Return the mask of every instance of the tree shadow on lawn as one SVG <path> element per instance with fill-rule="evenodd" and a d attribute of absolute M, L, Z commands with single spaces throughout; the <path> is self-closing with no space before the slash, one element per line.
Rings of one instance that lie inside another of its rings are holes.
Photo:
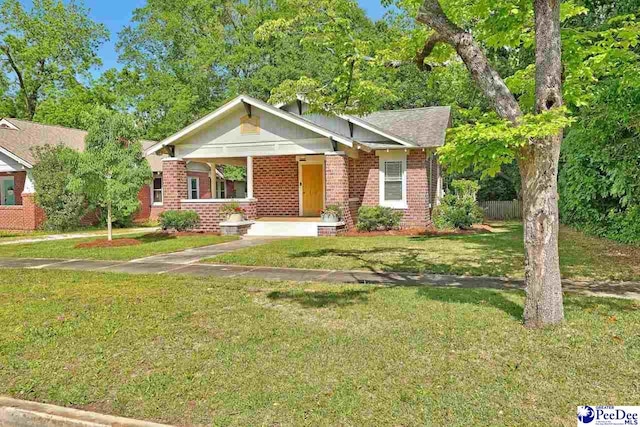
<path fill-rule="evenodd" d="M 303 258 L 344 257 L 356 261 L 357 268 L 363 268 L 370 271 L 405 272 L 423 273 L 428 272 L 443 274 L 464 274 L 502 276 L 512 274 L 518 268 L 522 268 L 523 251 L 504 247 L 497 247 L 489 241 L 476 240 L 472 242 L 483 255 L 475 257 L 471 254 L 465 254 L 445 253 L 444 256 L 451 256 L 450 262 L 435 262 L 425 258 L 431 248 L 427 247 L 421 248 L 391 247 L 371 247 L 364 249 L 351 249 L 329 248 L 297 252 L 291 255 L 292 258 Z M 414 239 L 426 240 L 433 239 L 428 237 L 421 238 L 411 237 L 410 241 Z M 451 236 L 456 238 L 461 236 Z M 434 245 L 439 242 L 434 241 Z"/>
<path fill-rule="evenodd" d="M 376 292 L 396 288 L 416 288 L 416 297 L 444 303 L 476 305 L 482 307 L 491 307 L 503 311 L 515 320 L 522 321 L 524 308 L 522 303 L 512 300 L 504 291 L 517 292 L 522 297 L 523 291 L 514 289 L 502 290 L 483 288 L 448 288 L 442 285 L 422 284 L 402 284 L 400 285 L 385 285 L 373 286 L 369 289 L 336 291 L 308 291 L 304 290 L 276 291 L 271 292 L 266 296 L 271 300 L 276 300 L 299 304 L 302 308 L 310 308 L 345 307 L 358 304 L 369 304 L 371 295 Z M 606 297 L 597 297 L 579 296 L 574 294 L 564 296 L 564 304 L 566 311 L 576 311 L 599 312 L 607 315 L 629 311 L 637 311 L 640 307 L 640 302 L 634 300 Z"/>
<path fill-rule="evenodd" d="M 491 306 L 503 311 L 518 320 L 522 320 L 523 310 L 522 306 L 510 300 L 498 291 L 487 289 L 447 289 L 440 287 L 434 287 L 430 285 L 391 285 L 387 286 L 378 286 L 363 290 L 327 291 L 311 291 L 299 290 L 270 292 L 267 297 L 272 300 L 285 301 L 298 304 L 305 308 L 343 307 L 358 304 L 367 304 L 371 295 L 377 291 L 393 288 L 418 288 L 416 294 L 419 297 L 441 302 L 463 304 L 473 304 L 483 306 Z"/>
<path fill-rule="evenodd" d="M 380 288 L 372 288 L 364 290 L 348 290 L 335 292 L 333 291 L 325 291 L 315 292 L 302 290 L 296 291 L 274 291 L 269 293 L 267 297 L 272 300 L 283 300 L 296 303 L 306 308 L 340 307 L 350 305 L 368 302 L 369 295 Z"/>

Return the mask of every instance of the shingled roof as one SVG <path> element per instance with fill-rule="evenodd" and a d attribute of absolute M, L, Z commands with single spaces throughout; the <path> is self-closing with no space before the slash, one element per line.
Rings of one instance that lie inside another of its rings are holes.
<path fill-rule="evenodd" d="M 0 126 L 0 147 L 32 165 L 36 162 L 32 152 L 32 148 L 48 145 L 54 146 L 62 144 L 78 151 L 83 151 L 85 146 L 85 139 L 87 132 L 82 130 L 52 125 L 48 125 L 12 118 L 0 119 L 0 122 L 8 122 L 9 126 Z M 162 171 L 161 156 L 152 155 L 147 157 L 149 164 L 153 171 Z M 156 142 L 151 141 L 142 141 L 143 149 L 147 148 Z"/>
<path fill-rule="evenodd" d="M 378 128 L 421 147 L 438 147 L 444 144 L 447 129 L 450 123 L 451 110 L 449 106 L 430 107 L 398 110 L 389 110 L 374 112 L 360 119 Z"/>

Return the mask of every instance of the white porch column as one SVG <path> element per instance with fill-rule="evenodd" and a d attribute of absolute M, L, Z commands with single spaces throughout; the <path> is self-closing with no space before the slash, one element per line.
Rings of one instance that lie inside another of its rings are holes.
<path fill-rule="evenodd" d="M 247 160 L 247 198 L 252 199 L 253 197 L 253 157 L 248 155 Z"/>
<path fill-rule="evenodd" d="M 217 166 L 215 162 L 216 161 L 213 161 L 208 163 L 210 170 L 209 174 L 210 180 L 211 189 L 210 190 L 211 195 L 210 197 L 214 199 L 218 198 L 217 185 L 218 180 L 217 177 Z"/>
<path fill-rule="evenodd" d="M 35 188 L 33 180 L 33 177 L 31 169 L 27 170 L 23 191 L 23 194 L 31 194 L 35 193 Z"/>

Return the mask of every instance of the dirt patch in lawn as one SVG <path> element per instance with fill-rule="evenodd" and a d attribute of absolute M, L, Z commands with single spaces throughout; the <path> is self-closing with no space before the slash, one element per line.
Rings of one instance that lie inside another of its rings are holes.
<path fill-rule="evenodd" d="M 76 245 L 75 248 L 79 249 L 98 248 L 120 247 L 129 246 L 140 245 L 142 242 L 138 240 L 129 238 L 123 238 L 121 239 L 117 239 L 110 241 L 102 239 L 95 240 L 90 242 L 81 243 Z"/>
<path fill-rule="evenodd" d="M 485 233 L 492 233 L 498 231 L 487 224 L 476 224 L 470 229 L 461 230 L 457 229 L 447 230 L 439 230 L 434 227 L 422 228 L 407 228 L 395 230 L 363 231 L 359 231 L 355 230 L 344 233 L 343 236 L 353 237 L 382 236 L 437 236 L 460 235 L 465 235 Z"/>

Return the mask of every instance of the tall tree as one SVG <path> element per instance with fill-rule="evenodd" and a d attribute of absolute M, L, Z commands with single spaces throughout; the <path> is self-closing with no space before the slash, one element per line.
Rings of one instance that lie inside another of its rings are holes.
<path fill-rule="evenodd" d="M 527 327 L 539 327 L 560 322 L 563 318 L 563 309 L 558 254 L 558 230 L 559 222 L 557 192 L 558 162 L 563 134 L 562 128 L 571 121 L 563 117 L 563 70 L 568 88 L 567 93 L 574 106 L 583 105 L 592 99 L 589 88 L 598 78 L 611 76 L 617 69 L 626 71 L 631 69 L 637 57 L 629 48 L 637 45 L 640 32 L 633 16 L 618 18 L 619 28 L 613 28 L 599 33 L 574 29 L 565 32 L 569 56 L 563 65 L 562 56 L 561 21 L 570 17 L 586 13 L 586 9 L 569 2 L 565 2 L 562 14 L 560 0 L 534 0 L 532 5 L 516 1 L 493 2 L 479 2 L 481 8 L 501 21 L 502 25 L 489 26 L 491 19 L 482 20 L 477 31 L 467 31 L 454 23 L 445 12 L 438 0 L 423 0 L 417 15 L 418 20 L 434 30 L 430 39 L 449 44 L 465 64 L 475 82 L 490 102 L 499 117 L 506 120 L 508 124 L 498 122 L 491 126 L 464 129 L 476 134 L 466 141 L 494 140 L 493 148 L 484 153 L 498 157 L 506 152 L 502 147 L 509 147 L 509 134 L 519 134 L 510 150 L 514 153 L 520 169 L 524 212 L 525 268 L 526 295 L 524 322 Z M 495 47 L 504 27 L 510 28 L 517 48 L 533 44 L 535 63 L 522 68 L 509 77 L 509 83 L 517 92 L 512 91 L 500 74 L 491 64 L 485 50 L 475 37 L 478 33 L 487 45 Z M 520 18 L 512 17 L 524 14 L 524 19 L 520 25 L 508 25 L 509 20 L 517 22 Z M 533 28 L 527 25 L 529 12 L 533 15 Z M 481 148 L 468 150 L 466 154 L 482 152 Z M 534 40 L 527 40 L 529 29 L 534 33 Z M 521 105 L 529 112 L 532 106 L 533 114 L 524 114 Z M 485 132 L 485 137 L 476 138 L 478 134 Z"/>
<path fill-rule="evenodd" d="M 409 58 L 420 71 L 430 73 L 442 66 L 455 67 L 462 62 L 494 113 L 482 112 L 482 103 L 466 101 L 468 110 L 457 108 L 456 126 L 450 131 L 448 144 L 438 152 L 452 170 L 461 170 L 471 166 L 489 176 L 499 172 L 502 165 L 518 162 L 522 183 L 522 195 L 526 207 L 525 226 L 527 300 L 525 307 L 525 323 L 529 328 L 559 323 L 564 318 L 557 247 L 558 228 L 557 187 L 558 158 L 563 129 L 574 120 L 567 116 L 566 99 L 573 108 L 593 102 L 593 83 L 612 74 L 636 76 L 637 55 L 633 49 L 639 42 L 640 28 L 634 16 L 617 17 L 606 31 L 597 32 L 567 27 L 561 40 L 561 23 L 587 12 L 585 8 L 569 0 L 560 5 L 560 0 L 482 0 L 471 2 L 464 0 L 386 0 L 384 4 L 394 4 L 426 26 L 413 26 L 400 18 L 400 27 L 406 31 L 395 41 L 369 37 L 361 32 L 349 17 L 339 13 L 354 6 L 351 0 L 299 2 L 299 13 L 288 19 L 267 23 L 260 29 L 274 34 L 284 31 L 304 31 L 306 38 L 320 43 L 306 43 L 305 48 L 333 49 L 342 63 L 342 70 L 333 81 L 318 82 L 303 78 L 277 88 L 272 95 L 272 100 L 283 101 L 302 91 L 317 109 L 347 110 L 358 113 L 385 105 L 402 103 L 397 93 L 388 94 L 390 70 L 400 71 Z M 568 54 L 563 64 L 561 54 L 563 41 Z M 567 89 L 562 91 L 562 77 Z"/>
<path fill-rule="evenodd" d="M 105 25 L 94 23 L 88 16 L 88 11 L 80 4 L 73 0 L 66 3 L 60 0 L 34 0 L 31 8 L 27 9 L 17 0 L 5 0 L 0 2 L 0 71 L 8 78 L 15 105 L 14 109 L 21 117 L 32 120 L 48 91 L 64 89 L 78 84 L 78 78 L 88 77 L 90 68 L 101 64 L 97 51 L 100 44 L 109 37 Z"/>
<path fill-rule="evenodd" d="M 263 98 L 268 97 L 271 89 L 287 79 L 296 79 L 303 75 L 316 76 L 324 73 L 324 69 L 333 64 L 330 52 L 317 56 L 305 55 L 299 44 L 300 36 L 295 34 L 279 37 L 267 43 L 255 37 L 254 31 L 266 21 L 279 19 L 291 12 L 287 4 L 270 0 L 187 0 L 179 2 L 166 0 L 154 0 L 135 10 L 132 25 L 121 32 L 118 44 L 120 58 L 125 66 L 122 83 L 131 98 L 132 106 L 147 126 L 146 136 L 153 139 L 162 138 L 212 110 L 240 92 Z"/>

